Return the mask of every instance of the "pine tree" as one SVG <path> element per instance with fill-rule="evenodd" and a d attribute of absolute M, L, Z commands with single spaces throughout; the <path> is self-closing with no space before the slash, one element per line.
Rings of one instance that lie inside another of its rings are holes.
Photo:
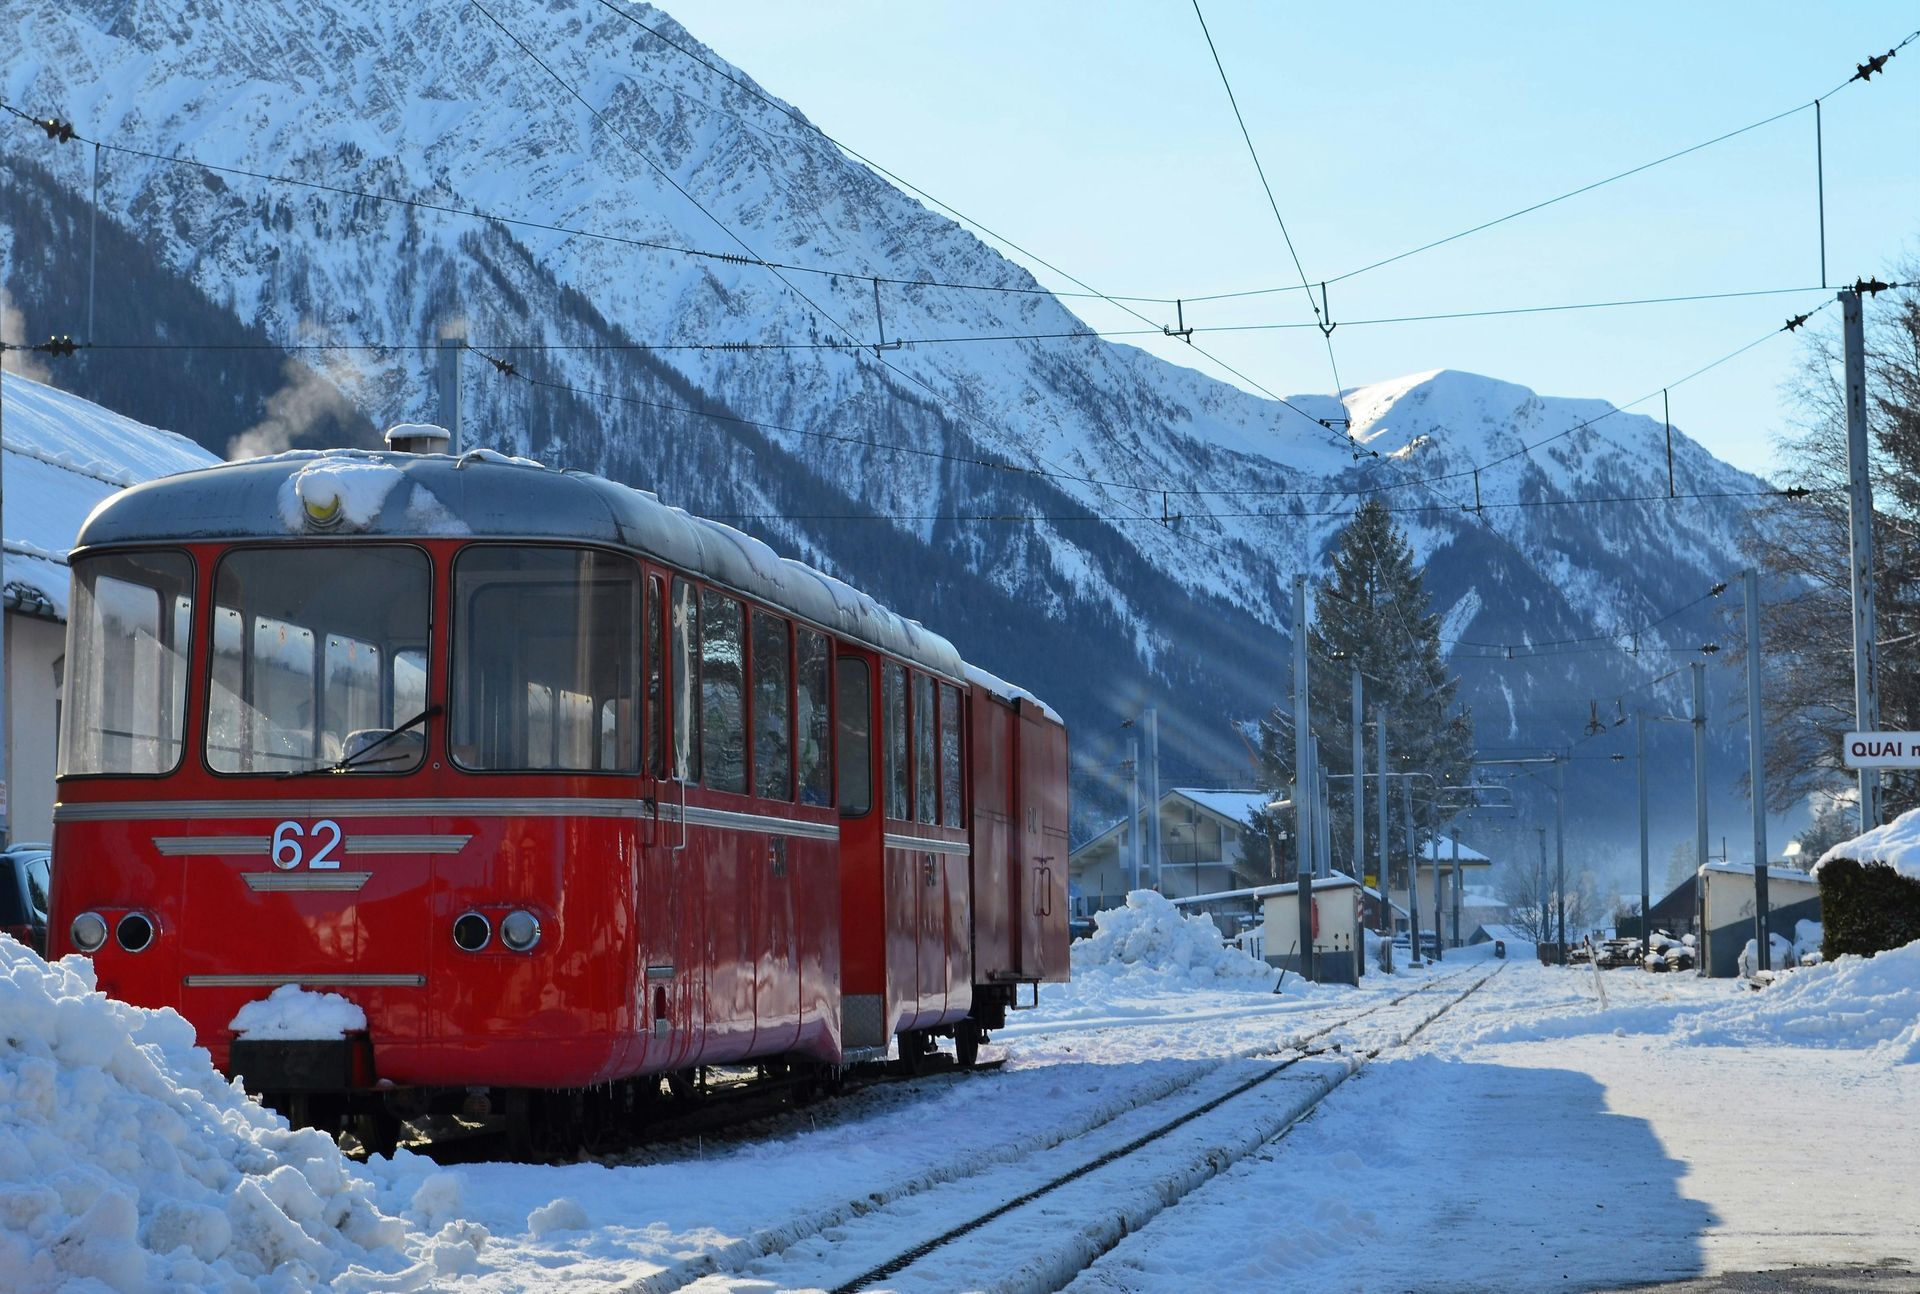
<path fill-rule="evenodd" d="M 1331 574 L 1316 586 L 1308 635 L 1311 721 L 1326 772 L 1351 774 L 1351 675 L 1356 664 L 1362 672 L 1367 721 L 1386 718 L 1389 774 L 1417 773 L 1428 776 L 1389 777 L 1389 853 L 1395 885 L 1405 884 L 1404 786 L 1413 787 L 1416 833 L 1424 836 L 1441 825 L 1446 809 L 1436 807 L 1436 787 L 1470 782 L 1473 739 L 1470 715 L 1451 712 L 1458 681 L 1441 656 L 1438 617 L 1431 612 L 1413 550 L 1383 504 L 1370 498 L 1340 535 L 1330 557 Z M 1331 782 L 1333 865 L 1361 877 L 1377 869 L 1378 788 L 1372 732 L 1363 741 L 1368 782 L 1366 858 L 1352 860 L 1352 779 L 1340 776 Z M 1278 792 L 1292 784 L 1294 749 L 1290 695 L 1261 724 L 1261 758 L 1269 785 Z M 1295 875 L 1291 814 L 1261 814 L 1252 819 L 1242 856 L 1256 861 L 1278 856 L 1281 880 Z M 1286 834 L 1269 854 L 1275 831 Z"/>

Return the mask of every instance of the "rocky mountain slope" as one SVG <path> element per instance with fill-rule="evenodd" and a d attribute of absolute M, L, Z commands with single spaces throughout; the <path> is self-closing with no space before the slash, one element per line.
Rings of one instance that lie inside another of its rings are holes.
<path fill-rule="evenodd" d="M 1050 697 L 1076 726 L 1084 823 L 1109 807 L 1119 719 L 1156 702 L 1167 716 L 1170 778 L 1243 780 L 1246 759 L 1232 725 L 1283 697 L 1291 574 L 1314 569 L 1359 491 L 1384 491 L 1411 532 L 1449 638 L 1522 649 L 1458 648 L 1483 743 L 1515 745 L 1577 737 L 1589 706 L 1670 669 L 1672 654 L 1712 630 L 1707 609 L 1642 635 L 1638 657 L 1607 649 L 1539 655 L 1524 646 L 1628 632 L 1730 576 L 1746 512 L 1733 503 L 1491 507 L 1473 514 L 1474 479 L 1488 504 L 1666 493 L 1666 438 L 1659 422 L 1465 373 L 1439 372 L 1278 404 L 1124 345 L 1078 336 L 1080 322 L 1021 269 L 731 79 L 751 84 L 656 9 L 634 15 L 728 73 L 723 76 L 588 0 L 489 8 L 526 50 L 475 6 L 448 6 L 433 19 L 370 0 L 199 0 L 17 0 L 16 42 L 0 66 L 0 99 L 102 141 L 94 350 L 53 378 L 224 452 L 366 437 L 376 425 L 438 414 L 431 376 L 441 331 L 458 323 L 469 340 L 462 385 L 467 440 L 605 473 L 736 524 L 854 581 L 947 634 L 973 659 Z M 14 119 L 0 137 L 9 183 L 0 216 L 5 287 L 29 334 L 84 331 L 93 153 Z M 1676 473 L 1688 491 L 1750 491 L 1758 484 L 1675 434 Z M 1619 802 L 1611 783 L 1590 796 L 1597 823 Z M 1672 681 L 1636 695 L 1680 701 Z"/>

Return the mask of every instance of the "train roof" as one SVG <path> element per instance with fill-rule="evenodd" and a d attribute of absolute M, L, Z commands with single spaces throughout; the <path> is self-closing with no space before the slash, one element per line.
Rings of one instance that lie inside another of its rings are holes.
<path fill-rule="evenodd" d="M 913 662 L 956 681 L 967 679 L 967 668 L 949 641 L 826 573 L 780 555 L 750 535 L 661 502 L 656 495 L 595 476 L 483 450 L 458 455 L 352 450 L 299 451 L 196 470 L 131 487 L 102 502 L 84 521 L 74 549 L 142 543 L 335 537 L 346 533 L 396 539 L 470 537 L 593 543 L 629 549 Z M 309 523 L 306 504 L 336 499 L 340 518 L 327 530 Z"/>

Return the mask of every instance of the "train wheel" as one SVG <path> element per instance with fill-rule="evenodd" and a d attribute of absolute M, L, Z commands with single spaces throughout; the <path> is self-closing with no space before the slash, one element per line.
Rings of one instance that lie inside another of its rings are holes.
<path fill-rule="evenodd" d="M 930 1068 L 930 1059 L 935 1053 L 934 1040 L 930 1034 L 920 1030 L 909 1030 L 898 1035 L 898 1047 L 901 1067 L 909 1074 L 917 1076 L 927 1073 Z"/>
<path fill-rule="evenodd" d="M 970 1019 L 961 1021 L 955 1028 L 955 1053 L 957 1064 L 963 1069 L 971 1069 L 977 1064 L 979 1051 L 984 1032 L 977 1022 Z"/>

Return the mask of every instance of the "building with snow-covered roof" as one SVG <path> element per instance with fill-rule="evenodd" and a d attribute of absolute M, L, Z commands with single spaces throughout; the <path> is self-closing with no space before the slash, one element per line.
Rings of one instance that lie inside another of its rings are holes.
<path fill-rule="evenodd" d="M 1485 880 L 1493 865 L 1493 859 L 1450 836 L 1435 834 L 1421 846 L 1418 882 L 1418 914 L 1423 932 L 1432 933 L 1437 927 L 1445 936 L 1449 947 L 1462 945 L 1477 923 L 1506 920 L 1508 908 L 1485 890 Z M 1403 909 L 1412 906 L 1405 885 L 1394 889 L 1393 902 Z M 1454 870 L 1457 850 L 1460 880 L 1456 890 Z M 1459 909 L 1457 928 L 1455 918 L 1456 895 Z M 1436 928 L 1436 913 L 1441 921 Z"/>
<path fill-rule="evenodd" d="M 1231 890 L 1253 877 L 1271 877 L 1274 873 L 1267 860 L 1252 860 L 1243 868 L 1242 844 L 1250 815 L 1274 799 L 1269 791 L 1173 787 L 1163 793 L 1159 806 L 1163 893 L 1171 899 Z M 1128 878 L 1134 844 L 1145 839 L 1147 807 L 1144 803 L 1134 823 L 1122 817 L 1069 854 L 1070 890 L 1075 915 L 1084 915 L 1122 905 L 1129 886 Z M 1149 886 L 1148 863 L 1142 850 L 1140 885 Z"/>
<path fill-rule="evenodd" d="M 143 424 L 42 383 L 9 372 L 0 383 L 0 423 L 4 428 L 4 563 L 3 567 L 5 655 L 8 691 L 5 734 L 8 817 L 13 839 L 43 841 L 50 839 L 58 722 L 64 695 L 65 633 L 69 593 L 67 555 L 85 519 L 101 501 L 138 482 L 218 463 L 218 458 L 184 437 Z"/>

